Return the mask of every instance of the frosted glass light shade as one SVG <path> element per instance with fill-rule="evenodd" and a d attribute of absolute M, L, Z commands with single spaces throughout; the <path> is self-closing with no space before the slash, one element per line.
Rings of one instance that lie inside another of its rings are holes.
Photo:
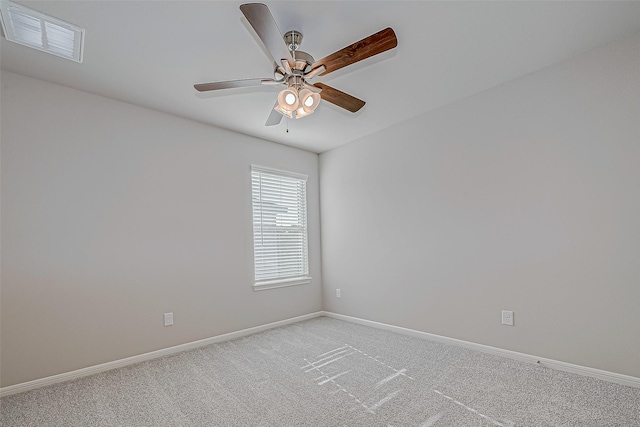
<path fill-rule="evenodd" d="M 293 111 L 289 111 L 284 109 L 278 105 L 277 104 L 274 108 L 274 110 L 275 110 L 284 116 L 289 118 L 292 119 L 293 119 Z"/>
<path fill-rule="evenodd" d="M 299 108 L 295 110 L 295 118 L 298 119 L 306 116 L 313 113 L 313 111 L 308 111 L 310 112 L 305 111 L 303 107 L 301 105 Z"/>
<path fill-rule="evenodd" d="M 291 112 L 296 110 L 299 105 L 299 99 L 297 91 L 293 88 L 289 87 L 281 91 L 278 96 L 278 104 L 283 110 Z"/>
<path fill-rule="evenodd" d="M 312 113 L 316 109 L 319 104 L 320 100 L 320 95 L 309 90 L 309 89 L 304 88 L 299 93 L 300 107 L 308 114 Z"/>

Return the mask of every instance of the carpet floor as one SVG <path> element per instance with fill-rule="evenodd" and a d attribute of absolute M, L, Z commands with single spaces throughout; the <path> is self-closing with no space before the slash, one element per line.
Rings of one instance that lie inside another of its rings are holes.
<path fill-rule="evenodd" d="M 482 426 L 640 426 L 640 390 L 482 353 L 460 347 L 403 335 L 324 317 L 320 317 L 252 335 L 72 381 L 9 396 L 0 400 L 0 425 L 5 426 L 93 426 L 154 426 L 314 426 L 413 427 Z"/>

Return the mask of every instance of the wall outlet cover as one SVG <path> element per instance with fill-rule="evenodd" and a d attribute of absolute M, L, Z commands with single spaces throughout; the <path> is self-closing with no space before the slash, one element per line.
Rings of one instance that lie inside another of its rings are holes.
<path fill-rule="evenodd" d="M 173 325 L 173 313 L 171 312 L 169 313 L 164 313 L 164 326 L 169 326 Z"/>
<path fill-rule="evenodd" d="M 505 325 L 513 326 L 514 324 L 514 318 L 513 311 L 502 310 L 502 324 Z"/>

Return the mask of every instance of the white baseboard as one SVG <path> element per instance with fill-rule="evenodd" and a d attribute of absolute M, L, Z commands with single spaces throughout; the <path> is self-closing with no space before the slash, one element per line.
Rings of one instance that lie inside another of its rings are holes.
<path fill-rule="evenodd" d="M 134 356 L 76 370 L 26 382 L 6 387 L 0 388 L 0 397 L 7 396 L 50 385 L 80 378 L 115 369 L 134 364 L 166 356 L 216 343 L 233 339 L 260 332 L 270 329 L 322 316 L 324 312 L 313 313 L 242 330 L 183 344 Z"/>
<path fill-rule="evenodd" d="M 622 385 L 640 388 L 640 378 L 573 364 L 503 349 L 433 334 L 363 319 L 324 311 L 322 315 L 332 318 L 390 331 L 402 334 L 464 347 L 486 353 L 530 363 L 537 364 L 554 369 L 591 377 Z"/>
<path fill-rule="evenodd" d="M 368 320 L 329 312 L 321 311 L 217 336 L 175 346 L 81 369 L 10 386 L 0 388 L 0 397 L 7 396 L 50 385 L 80 378 L 177 353 L 220 342 L 229 340 L 321 316 L 333 318 L 402 334 L 460 346 L 486 353 L 530 363 L 545 366 L 550 368 L 595 378 L 622 385 L 640 388 L 640 378 L 573 364 L 470 342 Z"/>

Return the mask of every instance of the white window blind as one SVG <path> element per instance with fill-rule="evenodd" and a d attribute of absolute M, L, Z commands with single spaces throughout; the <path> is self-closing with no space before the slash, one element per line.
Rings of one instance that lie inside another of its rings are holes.
<path fill-rule="evenodd" d="M 306 187 L 307 176 L 254 166 L 251 169 L 254 242 L 255 288 L 262 289 L 308 283 L 310 282 L 308 266 L 308 253 Z"/>

